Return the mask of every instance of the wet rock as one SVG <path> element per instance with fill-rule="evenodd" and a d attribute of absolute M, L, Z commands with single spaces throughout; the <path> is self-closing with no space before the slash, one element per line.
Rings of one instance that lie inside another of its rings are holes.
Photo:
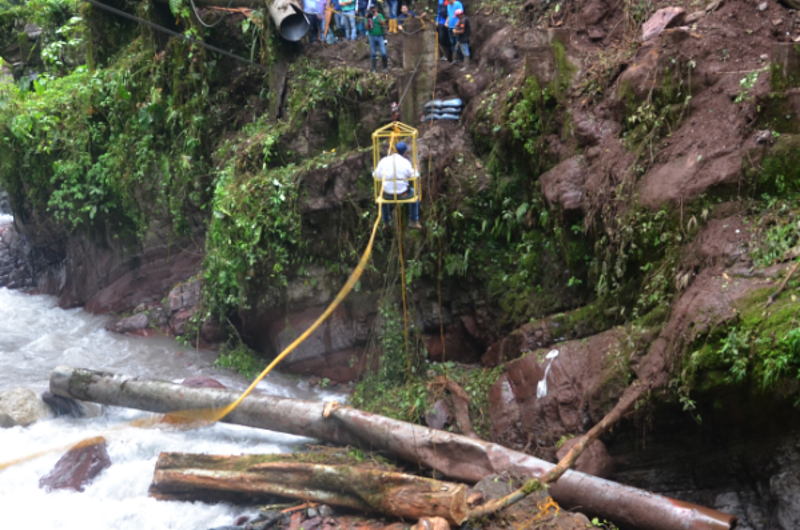
<path fill-rule="evenodd" d="M 684 20 L 686 14 L 684 9 L 680 7 L 668 7 L 657 10 L 644 24 L 642 30 L 642 40 L 646 41 L 660 34 L 667 28 L 680 25 Z"/>
<path fill-rule="evenodd" d="M 582 155 L 577 155 L 562 162 L 549 171 L 540 176 L 539 181 L 544 194 L 551 207 L 559 206 L 566 211 L 580 210 L 584 194 L 583 186 L 586 180 L 586 176 Z"/>
<path fill-rule="evenodd" d="M 107 325 L 106 330 L 117 333 L 130 333 L 140 331 L 148 328 L 150 323 L 149 316 L 143 312 L 129 317 L 122 318 Z"/>
<path fill-rule="evenodd" d="M 523 482 L 504 473 L 500 475 L 491 475 L 481 480 L 471 489 L 469 493 L 480 493 L 485 502 L 496 500 L 505 497 L 521 487 Z M 507 508 L 497 512 L 497 517 L 507 521 L 531 521 L 531 514 L 541 514 L 540 505 L 544 506 L 550 499 L 546 491 L 534 491 L 523 499 Z M 560 510 L 556 518 L 554 508 L 549 511 L 550 517 L 544 513 L 539 521 L 543 523 L 540 528 L 551 528 L 561 530 L 584 530 L 593 526 L 584 514 Z"/>
<path fill-rule="evenodd" d="M 44 391 L 41 395 L 42 400 L 48 405 L 56 417 L 60 417 L 65 416 L 75 418 L 86 417 L 86 412 L 82 404 L 76 400 L 58 395 L 55 395 L 48 391 Z"/>
<path fill-rule="evenodd" d="M 777 520 L 782 530 L 794 530 L 800 528 L 800 494 L 800 478 L 797 474 L 789 472 L 785 472 L 774 476 L 769 480 L 770 492 L 777 502 Z"/>
<path fill-rule="evenodd" d="M 201 284 L 199 280 L 193 280 L 180 285 L 171 290 L 168 296 L 170 311 L 174 313 L 183 310 L 195 307 L 199 301 L 201 292 Z"/>
<path fill-rule="evenodd" d="M 667 203 L 675 204 L 697 197 L 711 187 L 734 183 L 738 182 L 742 166 L 742 153 L 732 142 L 726 145 L 710 146 L 704 150 L 696 146 L 682 156 L 677 156 L 644 175 L 638 185 L 640 203 L 651 208 L 658 208 Z"/>
<path fill-rule="evenodd" d="M 645 340 L 623 328 L 615 328 L 582 340 L 572 340 L 558 344 L 558 355 L 552 362 L 544 357 L 552 347 L 534 351 L 505 365 L 505 378 L 501 377 L 492 387 L 489 413 L 492 418 L 501 417 L 508 418 L 498 423 L 507 431 L 493 425 L 493 437 L 497 439 L 530 439 L 543 446 L 566 434 L 585 431 L 601 419 L 612 408 L 627 385 L 628 359 L 644 345 Z M 547 393 L 540 398 L 537 394 L 537 385 L 543 380 L 548 364 L 550 368 L 547 377 Z M 520 418 L 516 425 L 512 424 L 514 410 L 508 406 L 513 397 Z"/>
<path fill-rule="evenodd" d="M 225 389 L 227 387 L 218 381 L 212 378 L 208 377 L 198 376 L 186 378 L 181 384 L 184 386 L 195 388 L 220 388 Z"/>
<path fill-rule="evenodd" d="M 33 280 L 30 274 L 24 240 L 17 231 L 13 223 L 9 221 L 0 225 L 0 287 L 5 287 L 13 289 L 23 289 L 33 286 Z"/>
<path fill-rule="evenodd" d="M 189 309 L 186 309 L 175 312 L 169 319 L 169 325 L 172 332 L 176 335 L 184 335 L 187 331 L 187 324 L 194 315 L 195 311 L 194 307 Z"/>
<path fill-rule="evenodd" d="M 7 192 L 0 190 L 0 214 L 12 215 L 9 196 L 8 196 Z"/>
<path fill-rule="evenodd" d="M 332 508 L 330 506 L 326 505 L 321 505 L 318 510 L 319 511 L 319 515 L 325 518 L 333 516 L 334 512 Z"/>
<path fill-rule="evenodd" d="M 430 410 L 426 412 L 425 417 L 426 424 L 432 429 L 443 430 L 448 423 L 449 425 L 451 418 L 449 409 L 443 400 L 439 400 L 431 406 Z"/>
<path fill-rule="evenodd" d="M 0 423 L 4 427 L 23 426 L 27 426 L 35 422 L 48 416 L 49 409 L 43 400 L 32 390 L 25 388 L 16 388 L 0 392 Z"/>
<path fill-rule="evenodd" d="M 712 219 L 697 237 L 693 243 L 687 247 L 687 257 L 696 259 L 702 265 L 722 264 L 729 266 L 741 257 L 747 257 L 748 243 L 752 235 L 750 227 L 746 224 L 741 216 L 732 216 L 722 219 Z"/>
<path fill-rule="evenodd" d="M 56 464 L 53 470 L 47 475 L 40 479 L 39 486 L 48 490 L 59 489 L 72 489 L 80 492 L 84 491 L 84 487 L 92 481 L 98 474 L 111 465 L 111 461 L 107 452 L 107 444 L 105 438 L 99 437 L 70 449 Z"/>
<path fill-rule="evenodd" d="M 527 441 L 521 432 L 520 409 L 509 381 L 507 374 L 502 374 L 495 383 L 491 386 L 488 394 L 489 406 L 492 416 L 491 441 L 515 448 L 522 448 Z"/>
<path fill-rule="evenodd" d="M 579 24 L 583 26 L 593 26 L 599 23 L 610 14 L 611 7 L 606 0 L 590 0 L 584 4 L 578 15 Z"/>
<path fill-rule="evenodd" d="M 202 323 L 200 331 L 202 341 L 207 344 L 212 344 L 219 343 L 225 340 L 226 336 L 225 328 L 221 325 L 217 317 L 211 316 Z"/>
<path fill-rule="evenodd" d="M 614 463 L 606 448 L 605 444 L 600 440 L 596 440 L 587 448 L 576 461 L 572 468 L 583 473 L 603 478 L 608 478 L 613 474 L 614 468 Z M 564 458 L 579 440 L 579 438 L 573 438 L 566 441 L 557 451 L 556 456 L 559 461 Z"/>

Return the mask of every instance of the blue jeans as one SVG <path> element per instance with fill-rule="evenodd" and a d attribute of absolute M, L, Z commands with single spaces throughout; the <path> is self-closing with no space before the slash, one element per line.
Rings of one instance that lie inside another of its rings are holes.
<path fill-rule="evenodd" d="M 470 57 L 469 47 L 468 42 L 460 42 L 459 41 L 458 46 L 461 52 L 462 56 L 467 58 Z"/>
<path fill-rule="evenodd" d="M 369 41 L 371 56 L 373 60 L 377 58 L 376 52 L 379 50 L 381 57 L 387 57 L 386 50 L 385 39 L 384 35 L 378 36 L 369 35 Z"/>
<path fill-rule="evenodd" d="M 357 28 L 355 16 L 355 10 L 347 11 L 340 15 L 341 19 L 341 27 L 344 29 L 345 37 L 351 41 L 356 39 L 356 28 Z"/>
<path fill-rule="evenodd" d="M 449 32 L 451 48 L 453 54 L 453 58 L 454 60 L 458 49 L 458 36 L 456 36 L 453 32 L 453 28 L 449 28 L 448 32 Z"/>
<path fill-rule="evenodd" d="M 392 210 L 396 205 L 383 203 L 381 205 L 382 219 L 384 223 L 388 225 L 391 224 L 392 216 Z M 385 192 L 383 194 L 383 198 L 388 200 L 403 199 L 407 199 L 416 196 L 414 188 L 409 188 L 407 191 L 399 195 L 389 194 Z M 409 215 L 409 220 L 416 223 L 419 219 L 419 201 L 408 203 Z"/>
<path fill-rule="evenodd" d="M 388 6 L 389 14 L 389 18 L 392 19 L 396 19 L 398 14 L 398 0 L 386 0 L 386 2 Z"/>
<path fill-rule="evenodd" d="M 320 21 L 316 13 L 305 13 L 309 23 L 309 43 L 315 42 L 319 39 L 320 27 Z"/>
<path fill-rule="evenodd" d="M 358 35 L 365 35 L 366 33 L 365 20 L 367 9 L 366 7 L 364 8 L 358 8 L 357 11 L 358 20 L 357 25 L 358 31 Z"/>

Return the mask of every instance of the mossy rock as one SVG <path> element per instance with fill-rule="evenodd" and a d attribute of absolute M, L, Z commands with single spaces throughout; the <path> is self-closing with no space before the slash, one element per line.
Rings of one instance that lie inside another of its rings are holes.
<path fill-rule="evenodd" d="M 776 193 L 781 194 L 800 191 L 800 135 L 781 135 L 768 154 L 763 158 L 758 176 L 758 188 L 760 192 Z"/>

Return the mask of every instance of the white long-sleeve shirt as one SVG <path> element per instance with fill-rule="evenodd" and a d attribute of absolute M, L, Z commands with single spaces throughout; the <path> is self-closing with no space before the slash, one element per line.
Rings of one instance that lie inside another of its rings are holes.
<path fill-rule="evenodd" d="M 415 177 L 415 171 L 410 161 L 406 158 L 396 153 L 382 159 L 379 163 L 374 173 L 376 178 L 383 180 L 383 192 L 389 194 L 403 194 L 408 190 L 409 186 L 408 181 Z"/>

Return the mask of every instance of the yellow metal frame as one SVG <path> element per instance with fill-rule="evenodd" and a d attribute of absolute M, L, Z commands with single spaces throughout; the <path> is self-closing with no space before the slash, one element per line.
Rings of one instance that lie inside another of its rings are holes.
<path fill-rule="evenodd" d="M 419 168 L 417 146 L 418 130 L 400 122 L 393 122 L 372 132 L 373 150 L 373 167 L 374 199 L 377 204 L 387 204 L 410 203 L 421 201 L 422 197 L 422 188 L 420 184 Z M 415 191 L 415 196 L 407 199 L 387 199 L 382 196 L 383 180 L 376 177 L 375 172 L 379 162 L 383 157 L 395 152 L 395 145 L 401 141 L 407 144 L 411 152 L 410 160 L 415 171 L 414 177 L 407 179 L 390 179 L 394 180 L 406 180 Z"/>

